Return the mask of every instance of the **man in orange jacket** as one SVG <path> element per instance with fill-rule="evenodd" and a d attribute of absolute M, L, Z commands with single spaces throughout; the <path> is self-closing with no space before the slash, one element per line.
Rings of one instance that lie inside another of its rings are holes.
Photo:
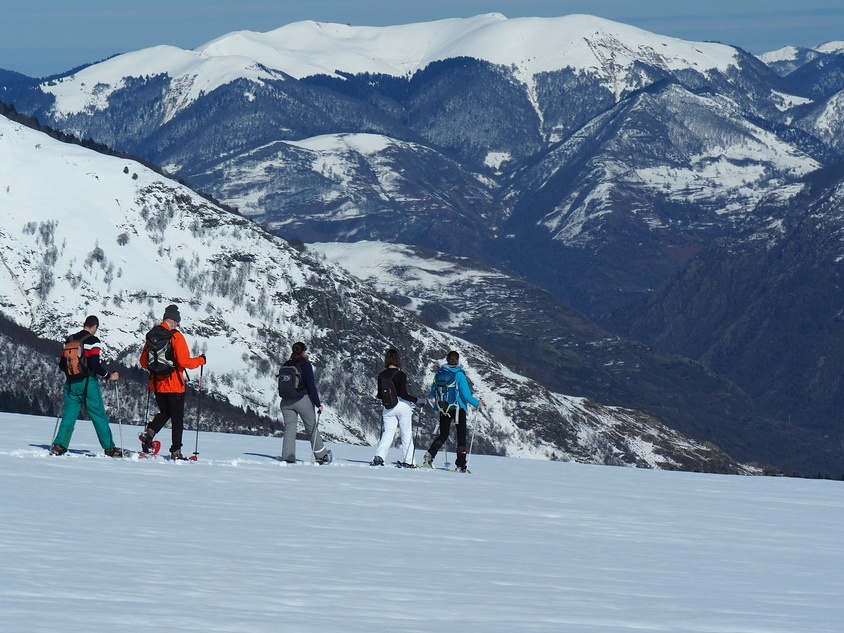
<path fill-rule="evenodd" d="M 139 360 L 141 367 L 150 370 L 149 390 L 154 393 L 159 412 L 140 436 L 143 452 L 151 452 L 153 437 L 164 427 L 169 419 L 172 423 L 172 444 L 170 448 L 171 459 L 178 460 L 186 459 L 181 453 L 184 422 L 185 398 L 185 382 L 184 373 L 186 369 L 194 369 L 207 363 L 204 354 L 192 358 L 185 337 L 177 329 L 181 320 L 178 306 L 171 304 L 165 310 L 162 322 L 149 333 Z M 169 348 L 162 352 L 164 362 L 170 366 L 162 369 L 157 362 L 153 368 L 150 363 L 150 342 L 154 332 L 156 336 L 169 340 Z"/>

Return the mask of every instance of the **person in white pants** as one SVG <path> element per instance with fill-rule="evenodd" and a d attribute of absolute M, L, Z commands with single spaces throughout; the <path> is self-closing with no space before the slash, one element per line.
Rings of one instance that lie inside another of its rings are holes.
<path fill-rule="evenodd" d="M 413 457 L 414 450 L 412 423 L 412 406 L 421 399 L 407 392 L 407 376 L 401 369 L 401 360 L 397 350 L 390 349 L 386 351 L 384 363 L 385 368 L 379 375 L 379 396 L 382 401 L 382 434 L 376 449 L 376 453 L 371 466 L 383 466 L 398 427 L 401 439 L 401 458 L 398 463 L 403 467 L 415 468 Z"/>

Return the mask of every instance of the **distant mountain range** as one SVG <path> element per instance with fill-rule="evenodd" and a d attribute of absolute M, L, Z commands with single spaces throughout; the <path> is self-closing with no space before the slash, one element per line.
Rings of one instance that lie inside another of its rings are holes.
<path fill-rule="evenodd" d="M 468 269 L 494 269 L 509 291 L 483 295 L 469 283 L 461 293 L 417 290 L 411 277 L 404 285 L 372 283 L 418 314 L 427 324 L 449 328 L 519 366 L 551 389 L 641 410 L 694 437 L 717 443 L 738 458 L 772 463 L 787 471 L 840 475 L 844 470 L 838 403 L 844 392 L 834 377 L 840 336 L 828 315 L 839 304 L 836 243 L 818 227 L 835 223 L 843 135 L 844 43 L 779 51 L 757 58 L 733 46 L 677 40 L 590 16 L 512 19 L 491 15 L 377 29 L 302 21 L 267 33 L 236 32 L 189 52 L 164 46 L 121 55 L 48 82 L 0 81 L 0 98 L 51 127 L 136 155 L 168 171 L 285 238 L 323 244 L 379 241 L 412 248 L 415 262 L 470 256 Z"/>

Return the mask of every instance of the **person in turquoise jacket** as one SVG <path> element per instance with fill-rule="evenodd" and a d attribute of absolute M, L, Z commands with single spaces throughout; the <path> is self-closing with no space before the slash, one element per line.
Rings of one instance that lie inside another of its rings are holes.
<path fill-rule="evenodd" d="M 430 397 L 439 411 L 439 434 L 435 437 L 428 450 L 423 456 L 423 467 L 433 468 L 433 460 L 438 452 L 448 439 L 452 421 L 456 420 L 457 454 L 455 465 L 458 471 L 467 472 L 467 409 L 469 405 L 480 408 L 484 402 L 474 397 L 466 375 L 459 363 L 459 353 L 453 350 L 448 352 L 445 365 L 441 365 L 435 376 L 430 392 Z"/>

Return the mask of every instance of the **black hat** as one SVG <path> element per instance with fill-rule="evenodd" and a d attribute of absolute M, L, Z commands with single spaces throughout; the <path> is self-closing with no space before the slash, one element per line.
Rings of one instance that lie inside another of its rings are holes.
<path fill-rule="evenodd" d="M 169 319 L 179 323 L 181 322 L 181 318 L 178 306 L 173 303 L 166 308 L 164 313 L 163 320 Z"/>

